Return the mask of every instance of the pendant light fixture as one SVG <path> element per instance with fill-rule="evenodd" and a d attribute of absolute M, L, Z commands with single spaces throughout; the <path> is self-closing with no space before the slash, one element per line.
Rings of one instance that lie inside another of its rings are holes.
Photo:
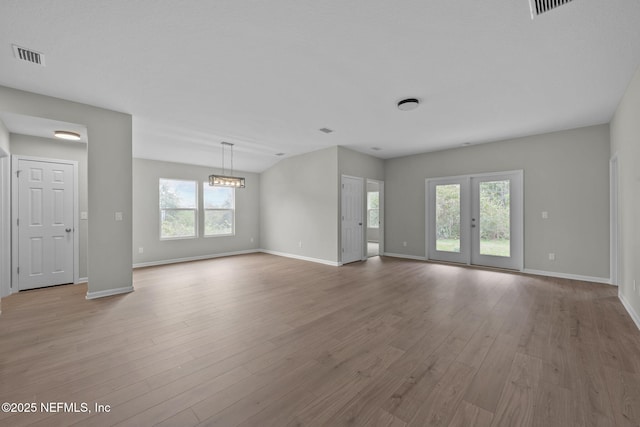
<path fill-rule="evenodd" d="M 226 142 L 221 142 L 222 148 L 222 175 L 213 174 L 209 176 L 209 185 L 212 186 L 224 187 L 245 188 L 245 178 L 233 176 L 233 146 L 234 144 Z M 225 149 L 227 146 L 230 150 L 230 175 L 225 175 Z"/>

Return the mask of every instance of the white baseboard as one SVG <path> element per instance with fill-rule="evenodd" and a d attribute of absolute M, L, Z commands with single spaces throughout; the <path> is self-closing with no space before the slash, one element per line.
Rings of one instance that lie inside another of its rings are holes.
<path fill-rule="evenodd" d="M 123 287 L 105 290 L 92 292 L 87 292 L 86 297 L 87 300 L 105 297 L 115 295 L 126 293 L 133 292 L 134 290 L 133 286 L 126 286 L 128 287 Z"/>
<path fill-rule="evenodd" d="M 264 249 L 260 249 L 260 253 L 261 252 L 273 255 L 307 261 L 328 265 L 333 266 L 341 266 L 342 263 L 321 259 L 303 256 L 294 254 L 286 253 L 275 251 Z"/>
<path fill-rule="evenodd" d="M 426 257 L 417 256 L 402 254 L 393 253 L 387 252 L 385 252 L 381 255 L 385 256 L 397 258 L 409 259 L 413 260 L 426 261 Z"/>
<path fill-rule="evenodd" d="M 76 284 L 87 283 L 88 281 L 88 277 L 80 277 L 82 278 L 78 278 L 78 280 L 74 283 Z"/>
<path fill-rule="evenodd" d="M 531 269 L 523 269 L 522 272 L 526 274 L 537 275 L 551 277 L 562 278 L 581 281 L 593 282 L 598 283 L 607 284 L 611 285 L 611 279 L 607 278 L 588 276 L 579 275 L 566 273 L 544 271 Z"/>
<path fill-rule="evenodd" d="M 640 329 L 640 317 L 636 311 L 635 311 L 631 305 L 626 299 L 623 294 L 619 291 L 618 296 L 624 307 L 627 311 L 631 317 L 638 329 Z"/>
<path fill-rule="evenodd" d="M 255 249 L 246 250 L 206 255 L 173 259 L 164 260 L 138 263 L 133 264 L 133 268 L 137 268 L 170 264 L 202 260 L 217 258 L 222 257 L 238 255 L 254 253 L 260 252 L 263 250 Z"/>

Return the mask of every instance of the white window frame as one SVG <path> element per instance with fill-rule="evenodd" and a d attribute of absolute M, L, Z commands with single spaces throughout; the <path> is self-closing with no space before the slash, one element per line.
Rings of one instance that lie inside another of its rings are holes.
<path fill-rule="evenodd" d="M 199 192 L 197 180 L 166 178 L 160 177 L 158 181 L 158 197 L 160 197 L 160 183 L 162 180 L 173 181 L 192 182 L 195 186 L 195 208 L 162 208 L 160 205 L 160 201 L 158 198 L 159 218 L 159 227 L 158 231 L 160 240 L 164 241 L 167 240 L 174 240 L 197 239 L 199 236 L 199 216 L 198 209 L 199 203 L 198 196 Z M 163 237 L 162 233 L 163 215 L 166 211 L 194 211 L 194 234 L 187 236 Z"/>
<path fill-rule="evenodd" d="M 236 188 L 232 187 L 228 187 L 232 192 L 232 208 L 205 208 L 206 204 L 205 199 L 205 192 L 203 187 L 203 192 L 202 198 L 203 202 L 203 237 L 208 238 L 224 237 L 235 236 L 236 232 Z M 206 225 L 206 215 L 207 211 L 231 211 L 232 223 L 232 229 L 231 233 L 207 234 Z M 209 186 L 209 181 L 203 182 L 203 186 Z"/>

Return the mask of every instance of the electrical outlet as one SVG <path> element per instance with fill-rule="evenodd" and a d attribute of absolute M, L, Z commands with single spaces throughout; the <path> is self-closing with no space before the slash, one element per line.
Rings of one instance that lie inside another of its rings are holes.
<path fill-rule="evenodd" d="M 299 247 L 302 248 L 302 241 L 299 241 Z"/>
<path fill-rule="evenodd" d="M 406 247 L 407 246 L 407 242 L 405 240 L 403 243 L 403 247 Z"/>
<path fill-rule="evenodd" d="M 139 247 L 138 249 L 138 253 L 141 254 L 144 252 L 144 248 L 143 247 Z"/>
<path fill-rule="evenodd" d="M 541 215 L 543 219 L 548 219 L 548 212 L 546 211 L 542 211 Z"/>
<path fill-rule="evenodd" d="M 633 290 L 636 291 L 636 281 L 634 278 L 633 283 Z"/>
<path fill-rule="evenodd" d="M 252 236 L 250 239 L 251 244 L 252 243 L 254 242 L 254 238 Z"/>
<path fill-rule="evenodd" d="M 549 253 L 548 255 L 548 259 L 551 261 L 555 261 L 555 253 Z"/>

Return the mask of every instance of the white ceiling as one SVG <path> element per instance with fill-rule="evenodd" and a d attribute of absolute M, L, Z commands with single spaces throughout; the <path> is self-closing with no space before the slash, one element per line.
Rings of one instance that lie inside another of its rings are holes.
<path fill-rule="evenodd" d="M 235 167 L 247 171 L 262 171 L 280 159 L 275 153 L 298 154 L 338 144 L 384 158 L 608 122 L 640 60 L 640 0 L 577 0 L 532 20 L 527 0 L 390 1 L 386 0 L 227 0 L 203 1 L 181 0 L 2 0 L 0 7 L 0 84 L 133 114 L 134 156 L 219 166 L 221 141 L 235 142 Z M 46 68 L 15 60 L 12 43 L 45 53 Z M 417 110 L 403 113 L 394 106 L 403 97 L 417 97 L 423 102 Z M 329 135 L 317 131 L 323 126 L 336 130 Z"/>

